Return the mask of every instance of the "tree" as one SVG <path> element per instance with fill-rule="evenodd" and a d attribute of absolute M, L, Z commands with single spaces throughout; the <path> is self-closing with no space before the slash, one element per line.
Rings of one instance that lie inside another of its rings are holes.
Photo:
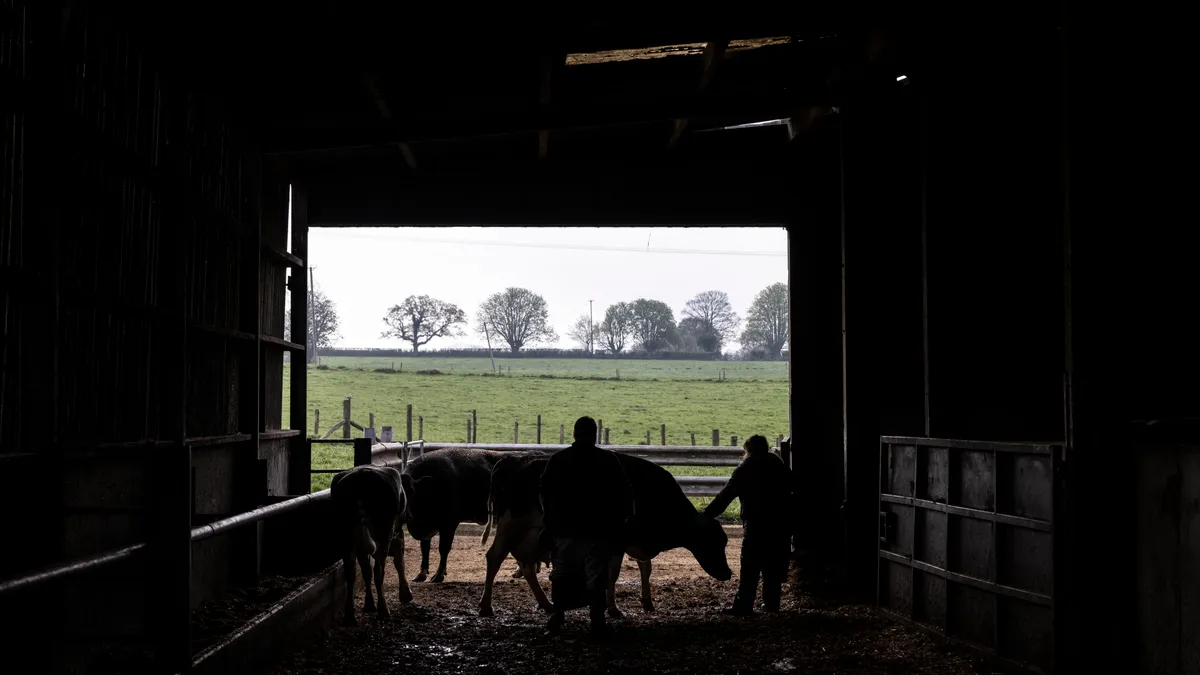
<path fill-rule="evenodd" d="M 623 302 L 618 302 L 608 307 L 599 328 L 599 339 L 611 353 L 618 354 L 622 352 L 632 332 L 633 317 L 631 304 Z"/>
<path fill-rule="evenodd" d="M 414 352 L 435 338 L 452 337 L 466 335 L 458 324 L 466 324 L 465 312 L 455 305 L 424 295 L 410 295 L 401 304 L 390 307 L 382 321 L 389 327 L 381 334 L 382 338 L 395 338 L 411 343 Z"/>
<path fill-rule="evenodd" d="M 641 349 L 653 353 L 679 344 L 679 336 L 672 311 L 668 305 L 658 300 L 640 299 L 632 303 L 631 309 L 632 319 L 632 336 Z"/>
<path fill-rule="evenodd" d="M 498 336 L 506 342 L 513 353 L 517 353 L 522 347 L 539 342 L 555 342 L 559 337 L 548 324 L 548 310 L 545 300 L 540 296 L 526 289 L 512 287 L 488 297 L 477 312 L 477 326 L 479 331 Z"/>
<path fill-rule="evenodd" d="M 339 329 L 339 319 L 335 303 L 330 299 L 319 289 L 313 289 L 312 294 L 312 300 L 309 309 L 309 338 L 306 343 L 306 352 L 307 362 L 312 363 L 316 361 L 318 349 L 332 349 L 335 340 L 340 338 Z M 291 341 L 291 315 L 289 309 L 285 314 L 285 339 Z"/>
<path fill-rule="evenodd" d="M 593 324 L 591 318 L 588 314 L 583 314 L 577 320 L 568 330 L 568 336 L 582 345 L 583 349 L 589 353 L 594 352 L 594 346 L 599 339 L 600 333 L 600 329 L 599 325 Z"/>
<path fill-rule="evenodd" d="M 683 312 L 684 319 L 692 319 L 696 326 L 698 343 L 704 351 L 713 352 L 720 351 L 722 345 L 733 337 L 740 322 L 740 318 L 733 310 L 727 294 L 722 291 L 711 290 L 700 293 L 688 302 Z"/>
<path fill-rule="evenodd" d="M 745 346 L 761 348 L 772 358 L 778 357 L 783 347 L 788 342 L 790 326 L 789 290 L 787 284 L 780 282 L 766 288 L 755 297 L 748 314 L 746 327 L 739 341 Z"/>
<path fill-rule="evenodd" d="M 680 338 L 680 351 L 691 352 L 713 352 L 718 350 L 720 346 L 720 340 L 701 320 L 693 317 L 686 317 L 679 322 L 678 331 Z"/>

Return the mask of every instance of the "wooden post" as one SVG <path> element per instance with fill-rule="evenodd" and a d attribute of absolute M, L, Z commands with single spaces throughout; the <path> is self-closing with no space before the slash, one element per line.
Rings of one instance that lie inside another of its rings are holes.
<path fill-rule="evenodd" d="M 665 446 L 667 444 L 666 439 L 666 425 L 662 423 L 660 432 L 661 440 L 661 445 Z"/>
<path fill-rule="evenodd" d="M 561 444 L 565 444 L 565 425 L 560 424 L 560 428 L 559 443 Z"/>
<path fill-rule="evenodd" d="M 477 418 L 477 410 L 473 409 L 472 412 L 472 435 L 469 440 L 474 443 L 478 443 L 477 433 L 478 429 Z"/>
<path fill-rule="evenodd" d="M 374 430 L 375 426 L 374 421 L 374 415 L 373 413 L 369 413 L 369 419 L 367 427 L 373 430 Z"/>
<path fill-rule="evenodd" d="M 738 443 L 737 444 L 738 439 L 737 435 L 731 435 L 731 447 L 736 447 Z"/>
<path fill-rule="evenodd" d="M 423 416 L 418 416 L 418 440 L 423 440 Z"/>
<path fill-rule="evenodd" d="M 609 429 L 606 428 L 604 431 L 604 445 L 610 445 Z"/>
<path fill-rule="evenodd" d="M 354 465 L 359 466 L 371 464 L 371 456 L 372 440 L 367 438 L 354 439 L 353 447 L 354 459 Z"/>
<path fill-rule="evenodd" d="M 691 439 L 691 445 L 694 446 L 696 445 L 695 434 L 693 431 L 690 435 Z"/>
<path fill-rule="evenodd" d="M 467 417 L 467 430 L 466 443 L 472 443 L 472 421 L 471 417 Z"/>
<path fill-rule="evenodd" d="M 343 426 L 342 430 L 344 439 L 351 439 L 351 397 L 346 395 L 343 405 Z"/>
<path fill-rule="evenodd" d="M 536 430 L 536 443 L 541 445 L 541 433 L 542 429 L 541 418 L 541 414 L 537 415 Z"/>
<path fill-rule="evenodd" d="M 514 419 L 514 444 L 519 444 L 519 421 Z"/>
<path fill-rule="evenodd" d="M 719 429 L 713 429 L 712 434 L 712 446 L 719 446 Z"/>
<path fill-rule="evenodd" d="M 314 437 L 319 437 L 320 419 L 319 409 L 314 409 Z"/>
<path fill-rule="evenodd" d="M 597 421 L 597 432 L 596 443 L 599 444 L 602 438 L 602 431 L 601 431 L 604 427 L 602 418 Z"/>
<path fill-rule="evenodd" d="M 413 408 L 412 404 L 408 404 L 406 414 L 406 440 L 410 443 L 413 439 Z"/>
<path fill-rule="evenodd" d="M 651 432 L 648 430 L 646 433 L 646 444 L 649 445 L 651 444 Z"/>

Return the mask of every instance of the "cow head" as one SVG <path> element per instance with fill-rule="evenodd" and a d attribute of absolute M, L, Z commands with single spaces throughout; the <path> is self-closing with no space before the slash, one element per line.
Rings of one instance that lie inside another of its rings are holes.
<path fill-rule="evenodd" d="M 414 480 L 410 474 L 404 472 L 401 476 L 401 482 L 405 497 L 405 505 L 404 522 L 409 523 L 418 518 L 423 511 L 421 504 L 421 493 L 427 490 L 433 480 L 427 476 Z"/>
<path fill-rule="evenodd" d="M 706 573 L 719 581 L 727 581 L 732 578 L 732 571 L 727 563 L 726 550 L 728 538 L 722 526 L 714 519 L 699 513 L 692 525 L 689 549 Z"/>

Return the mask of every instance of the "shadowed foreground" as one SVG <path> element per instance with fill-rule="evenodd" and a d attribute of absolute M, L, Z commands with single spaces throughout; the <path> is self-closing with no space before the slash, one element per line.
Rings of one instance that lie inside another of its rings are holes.
<path fill-rule="evenodd" d="M 393 615 L 382 623 L 373 615 L 361 616 L 357 628 L 339 628 L 269 672 L 273 675 L 308 673 L 360 675 L 365 672 L 518 674 L 522 673 L 732 673 L 787 672 L 856 674 L 861 673 L 995 673 L 998 669 L 972 652 L 950 647 L 923 632 L 894 623 L 861 606 L 827 606 L 808 596 L 785 592 L 782 613 L 745 619 L 720 616 L 736 586 L 736 578 L 723 584 L 705 576 L 685 551 L 670 551 L 656 560 L 654 586 L 657 611 L 647 615 L 640 610 L 636 566 L 627 561 L 616 591 L 625 618 L 610 621 L 614 634 L 604 643 L 588 637 L 586 611 L 570 612 L 564 633 L 553 638 L 544 634 L 545 615 L 538 612 L 525 581 L 510 578 L 515 562 L 507 561 L 498 577 L 494 593 L 495 616 L 487 620 L 477 617 L 477 604 L 482 592 L 483 550 L 477 537 L 459 536 L 450 560 L 448 581 L 441 584 L 413 584 L 414 604 L 401 606 L 395 600 L 395 576 L 389 565 L 386 592 Z M 409 577 L 415 573 L 420 553 L 410 538 L 407 548 Z M 730 539 L 728 554 L 735 570 L 740 539 Z M 361 588 L 355 604 L 361 610 Z M 543 570 L 543 587 L 550 589 Z"/>

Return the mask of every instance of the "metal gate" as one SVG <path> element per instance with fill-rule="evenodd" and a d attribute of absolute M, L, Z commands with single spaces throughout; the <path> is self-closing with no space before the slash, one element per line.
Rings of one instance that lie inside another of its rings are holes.
<path fill-rule="evenodd" d="M 1055 660 L 1054 574 L 1055 564 L 1055 510 L 1061 466 L 1061 445 L 897 437 L 881 437 L 877 605 L 886 612 L 991 651 L 997 656 L 1052 673 Z"/>

